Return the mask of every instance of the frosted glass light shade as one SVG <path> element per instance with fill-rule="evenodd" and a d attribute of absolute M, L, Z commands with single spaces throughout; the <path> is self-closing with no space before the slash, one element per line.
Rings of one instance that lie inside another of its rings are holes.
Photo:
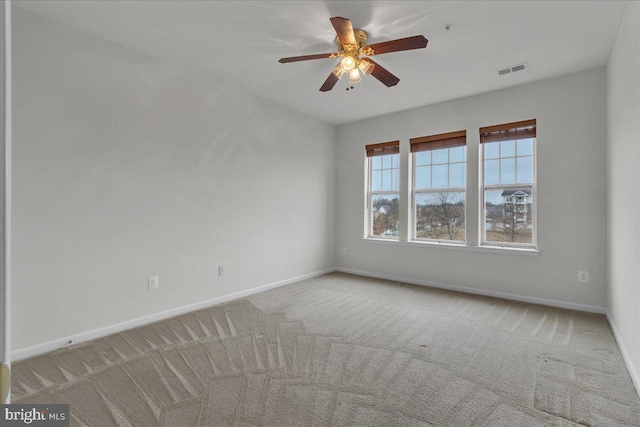
<path fill-rule="evenodd" d="M 356 63 L 354 58 L 350 56 L 346 56 L 341 62 L 341 65 L 342 69 L 346 72 L 350 72 L 356 68 Z"/>
<path fill-rule="evenodd" d="M 371 62 L 366 60 L 361 60 L 360 64 L 357 66 L 364 75 L 370 75 L 375 65 Z"/>
<path fill-rule="evenodd" d="M 349 76 L 349 82 L 352 83 L 357 83 L 361 81 L 361 76 L 359 71 L 357 68 L 350 71 Z"/>

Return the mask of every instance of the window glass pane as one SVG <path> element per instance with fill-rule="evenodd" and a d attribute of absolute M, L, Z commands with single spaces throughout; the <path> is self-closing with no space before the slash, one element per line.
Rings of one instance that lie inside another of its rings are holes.
<path fill-rule="evenodd" d="M 382 168 L 386 169 L 391 168 L 391 159 L 392 155 L 384 155 L 386 156 L 381 156 L 382 160 Z"/>
<path fill-rule="evenodd" d="M 498 158 L 499 156 L 499 143 L 495 142 L 497 143 L 484 143 L 482 144 L 484 148 L 484 158 L 487 159 L 491 159 Z"/>
<path fill-rule="evenodd" d="M 420 193 L 416 195 L 416 238 L 420 239 L 465 241 L 465 223 L 464 192 L 431 192 L 429 193 Z"/>
<path fill-rule="evenodd" d="M 533 139 L 523 139 L 517 141 L 517 156 L 533 155 Z"/>
<path fill-rule="evenodd" d="M 381 156 L 371 157 L 372 170 L 381 169 L 382 162 L 382 158 Z"/>
<path fill-rule="evenodd" d="M 422 166 L 416 168 L 416 172 L 415 183 L 417 189 L 426 189 L 431 188 L 431 166 Z"/>
<path fill-rule="evenodd" d="M 371 188 L 372 191 L 379 191 L 382 189 L 381 184 L 382 175 L 381 171 L 377 171 L 375 169 L 372 173 L 372 177 Z"/>
<path fill-rule="evenodd" d="M 499 182 L 499 160 L 486 160 L 484 164 L 485 185 L 498 184 Z"/>
<path fill-rule="evenodd" d="M 421 152 L 415 153 L 416 157 L 416 165 L 427 165 L 431 163 L 431 151 L 425 151 Z"/>
<path fill-rule="evenodd" d="M 394 168 L 399 168 L 398 161 L 399 163 L 399 155 L 395 154 L 397 155 L 392 155 L 388 156 L 391 158 L 391 167 Z"/>
<path fill-rule="evenodd" d="M 501 173 L 500 178 L 500 183 L 504 183 L 508 184 L 515 183 L 515 158 L 510 158 L 508 159 L 501 159 L 500 162 Z"/>
<path fill-rule="evenodd" d="M 433 165 L 432 188 L 446 188 L 448 185 L 448 165 Z"/>
<path fill-rule="evenodd" d="M 501 151 L 500 155 L 502 158 L 507 157 L 514 157 L 515 155 L 515 141 L 511 140 L 513 141 L 505 141 L 501 142 Z"/>
<path fill-rule="evenodd" d="M 490 242 L 506 242 L 529 243 L 533 243 L 532 201 L 531 196 L 531 187 L 527 188 L 490 190 L 485 191 L 485 241 Z"/>
<path fill-rule="evenodd" d="M 466 147 L 462 146 L 459 147 L 449 148 L 449 161 L 453 163 L 454 162 L 461 162 L 465 161 Z"/>
<path fill-rule="evenodd" d="M 456 163 L 449 166 L 449 187 L 458 188 L 465 187 L 465 169 L 466 163 Z"/>
<path fill-rule="evenodd" d="M 397 193 L 392 195 L 374 195 L 372 198 L 372 231 L 371 229 L 372 236 L 391 237 L 398 237 L 399 221 L 399 197 Z"/>
<path fill-rule="evenodd" d="M 392 188 L 391 184 L 392 170 L 388 169 L 382 171 L 382 190 L 385 191 L 391 190 Z"/>
<path fill-rule="evenodd" d="M 393 175 L 392 190 L 399 190 L 399 169 L 392 169 Z"/>
<path fill-rule="evenodd" d="M 533 183 L 533 156 L 528 156 L 526 157 L 517 157 L 517 181 L 520 183 Z"/>
<path fill-rule="evenodd" d="M 447 163 L 448 161 L 448 149 L 444 148 L 446 149 L 434 150 L 431 151 L 432 154 L 433 164 L 440 164 Z"/>

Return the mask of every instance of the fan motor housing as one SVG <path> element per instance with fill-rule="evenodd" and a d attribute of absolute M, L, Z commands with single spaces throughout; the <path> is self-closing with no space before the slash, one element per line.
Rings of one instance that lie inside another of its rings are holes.
<path fill-rule="evenodd" d="M 357 44 L 357 50 L 361 49 L 364 45 L 365 47 L 368 43 L 368 35 L 365 30 L 357 29 L 353 29 L 353 30 Z M 339 37 L 336 37 L 336 43 L 338 50 L 343 55 L 346 51 L 343 47 Z"/>

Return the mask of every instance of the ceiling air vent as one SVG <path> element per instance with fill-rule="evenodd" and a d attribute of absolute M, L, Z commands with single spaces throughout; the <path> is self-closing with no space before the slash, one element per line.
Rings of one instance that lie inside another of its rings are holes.
<path fill-rule="evenodd" d="M 502 76 L 510 73 L 519 71 L 523 70 L 527 68 L 527 63 L 524 63 L 516 65 L 507 68 L 501 69 L 497 71 L 498 75 Z"/>

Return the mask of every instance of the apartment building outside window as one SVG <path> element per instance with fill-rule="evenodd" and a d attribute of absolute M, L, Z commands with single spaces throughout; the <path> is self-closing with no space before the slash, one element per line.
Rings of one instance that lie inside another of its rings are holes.
<path fill-rule="evenodd" d="M 536 247 L 536 161 L 535 157 L 536 147 L 536 119 L 480 128 L 480 136 L 482 163 L 482 243 L 487 245 Z"/>

